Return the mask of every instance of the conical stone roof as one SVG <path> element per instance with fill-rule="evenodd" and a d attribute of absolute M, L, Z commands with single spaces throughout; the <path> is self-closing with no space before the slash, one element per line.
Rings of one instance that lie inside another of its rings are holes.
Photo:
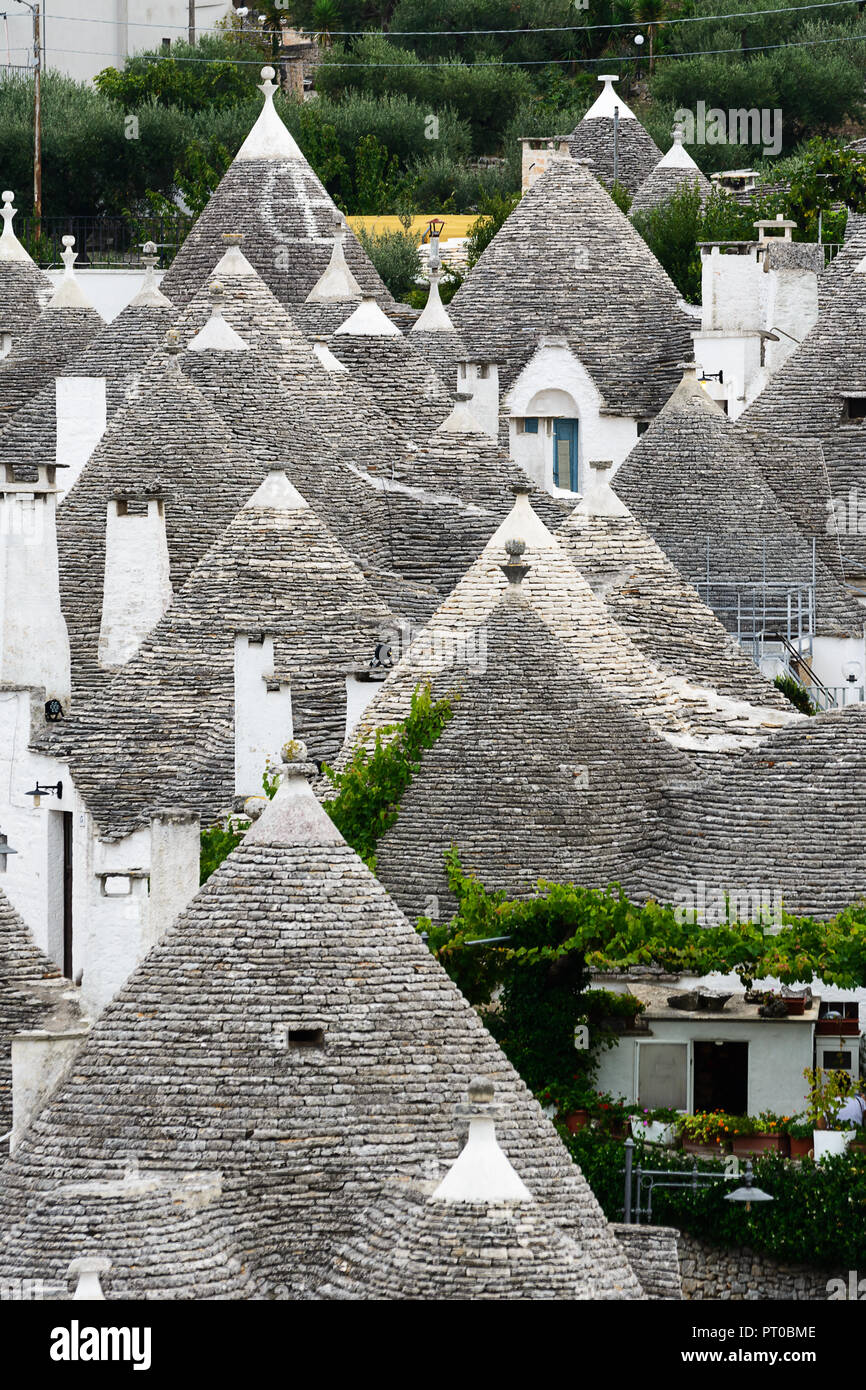
<path fill-rule="evenodd" d="M 312 509 L 279 471 L 271 471 L 194 570 L 142 647 L 97 699 L 54 731 L 53 746 L 68 756 L 76 783 L 104 838 L 119 838 L 167 808 L 196 812 L 207 825 L 232 806 L 234 795 L 235 720 L 235 634 L 263 632 L 274 639 L 274 677 L 292 683 L 292 729 L 318 759 L 331 758 L 343 742 L 346 722 L 346 674 L 369 665 L 377 643 L 396 621 Z M 107 763 L 115 768 L 111 779 L 104 777 Z"/>
<path fill-rule="evenodd" d="M 222 233 L 243 231 L 245 254 L 283 304 L 302 304 L 329 264 L 337 208 L 274 108 L 273 69 L 264 69 L 262 89 L 266 100 L 259 118 L 177 254 L 160 287 L 175 303 L 183 307 L 211 272 L 222 251 Z M 347 229 L 345 251 L 347 262 L 362 288 L 386 303 L 394 302 L 353 233 Z"/>
<path fill-rule="evenodd" d="M 488 889 L 505 889 L 509 895 L 531 895 L 539 879 L 601 887 L 619 881 L 633 896 L 643 893 L 641 862 L 658 851 L 654 840 L 663 833 L 663 787 L 668 781 L 694 775 L 690 760 L 659 737 L 623 703 L 598 684 L 554 636 L 519 591 L 508 591 L 485 623 L 484 654 L 473 668 L 442 674 L 435 687 L 454 697 L 453 715 L 434 747 L 425 752 L 412 782 L 400 800 L 397 822 L 376 844 L 377 874 L 410 918 L 425 913 L 444 920 L 454 907 L 445 871 L 445 854 L 456 845 L 465 871 L 475 872 Z"/>
<path fill-rule="evenodd" d="M 340 837 L 304 783 L 292 779 L 150 953 L 98 1020 L 72 1071 L 0 1175 L 0 1278 L 27 1264 L 29 1276 L 62 1282 L 69 1258 L 96 1253 L 113 1261 L 103 1285 L 108 1298 L 245 1296 L 240 1285 L 270 1298 L 305 1298 L 331 1279 L 335 1252 L 358 1232 L 360 1210 L 394 1180 L 437 1182 L 458 1155 L 453 1103 L 478 1073 L 491 1077 L 507 1109 L 498 1137 L 545 1216 L 575 1242 L 580 1252 L 584 1297 L 640 1297 L 640 1288 L 591 1191 L 548 1121 L 470 1007 L 382 888 Z M 154 1199 L 154 1190 L 165 1198 L 159 1210 L 141 1206 L 140 1241 L 129 1241 L 130 1202 Z M 139 1181 L 122 1195 L 130 1154 L 137 1162 Z M 198 1182 L 198 1198 L 183 1205 L 183 1186 Z M 177 1193 L 173 1221 L 166 1198 Z M 149 1173 L 156 1185 L 140 1190 Z"/>
<path fill-rule="evenodd" d="M 636 518 L 642 522 L 683 575 L 704 595 L 708 564 L 712 589 L 727 588 L 759 584 L 764 576 L 773 583 L 811 585 L 813 570 L 812 546 L 784 510 L 756 464 L 746 432 L 733 424 L 691 375 L 679 384 L 671 399 L 614 475 L 612 487 Z M 833 575 L 819 559 L 816 568 L 818 633 L 830 635 L 854 635 L 863 629 L 863 618 Z"/>
<path fill-rule="evenodd" d="M 729 698 L 787 710 L 787 700 L 764 677 L 658 545 L 626 509 L 594 505 L 591 495 L 576 507 L 556 536 L 577 568 L 625 632 L 661 670 L 715 690 Z"/>
<path fill-rule="evenodd" d="M 48 302 L 54 291 L 53 284 L 47 275 L 40 270 L 15 235 L 12 224 L 16 211 L 12 205 L 14 194 L 5 190 L 2 195 L 3 206 L 0 213 L 3 219 L 3 228 L 0 234 L 0 333 L 9 333 L 14 344 L 31 326 Z"/>
<path fill-rule="evenodd" d="M 684 188 L 698 188 L 702 205 L 712 193 L 711 184 L 685 149 L 682 140 L 682 133 L 677 127 L 673 134 L 673 143 L 670 149 L 641 183 L 634 196 L 629 212 L 630 217 L 637 212 L 646 212 L 663 204 Z"/>
<path fill-rule="evenodd" d="M 607 412 L 649 419 L 660 409 L 681 376 L 677 365 L 690 351 L 693 322 L 678 307 L 679 293 L 640 236 L 595 179 L 567 156 L 554 156 L 545 173 L 538 178 L 492 241 L 449 305 L 450 315 L 459 333 L 479 357 L 507 363 L 499 378 L 505 390 L 544 334 L 562 334 L 601 392 Z"/>
<path fill-rule="evenodd" d="M 856 499 L 857 490 L 862 488 L 864 445 L 864 421 L 857 412 L 866 393 L 866 364 L 861 349 L 866 323 L 866 250 L 863 257 L 846 276 L 800 347 L 791 355 L 740 419 L 743 428 L 764 431 L 776 437 L 784 450 L 787 437 L 819 443 L 832 499 L 842 508 L 840 545 L 847 572 L 866 571 L 866 528 L 860 530 Z M 847 515 L 852 488 L 855 494 L 854 517 Z"/>
<path fill-rule="evenodd" d="M 0 430 L 4 427 L 14 414 L 44 386 L 53 384 L 53 378 L 60 375 L 65 365 L 80 355 L 104 326 L 104 320 L 83 295 L 74 277 L 70 262 L 65 276 L 45 307 L 27 330 L 14 341 L 11 353 L 0 362 Z"/>
<path fill-rule="evenodd" d="M 683 785 L 669 795 L 668 843 L 655 880 L 657 893 L 668 900 L 683 888 L 703 883 L 708 903 L 713 892 L 729 891 L 753 900 L 747 916 L 756 908 L 755 894 L 763 894 L 769 908 L 776 893 L 786 911 L 826 921 L 866 896 L 866 857 L 858 827 L 858 797 L 866 767 L 866 707 L 860 704 L 818 715 L 772 735 L 759 752 L 747 752 L 718 772 L 699 797 Z M 683 876 L 683 862 L 690 866 L 689 876 Z"/>
<path fill-rule="evenodd" d="M 828 310 L 836 292 L 844 288 L 849 277 L 866 255 L 866 213 L 848 212 L 843 245 L 836 255 L 818 277 L 818 292 L 819 312 L 823 314 Z"/>
<path fill-rule="evenodd" d="M 227 426 L 167 355 L 160 351 L 142 380 L 138 395 L 117 413 L 59 511 L 57 525 L 62 601 L 70 638 L 74 687 L 77 699 L 100 688 L 105 677 L 98 664 L 98 639 L 102 612 L 107 504 L 116 496 L 163 496 L 172 586 L 176 591 L 264 477 L 264 466 L 238 448 Z"/>
<path fill-rule="evenodd" d="M 14 1036 L 22 1031 L 43 1027 L 50 1016 L 61 1005 L 60 992 L 71 987 L 61 976 L 60 970 L 37 946 L 21 916 L 12 906 L 4 892 L 0 888 L 0 1128 L 5 1136 L 12 1129 L 12 1086 L 11 1043 Z"/>
<path fill-rule="evenodd" d="M 604 84 L 601 94 L 567 139 L 573 159 L 591 159 L 592 173 L 609 187 L 616 181 L 634 195 L 662 157 L 662 153 L 643 126 L 612 86 L 616 77 L 602 76 L 598 79 Z M 614 113 L 616 108 L 620 117 L 616 122 Z"/>

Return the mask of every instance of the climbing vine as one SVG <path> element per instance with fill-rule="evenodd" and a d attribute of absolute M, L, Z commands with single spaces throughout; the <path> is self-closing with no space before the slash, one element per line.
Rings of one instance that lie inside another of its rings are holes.
<path fill-rule="evenodd" d="M 323 770 L 337 791 L 335 799 L 322 804 L 347 842 L 373 872 L 376 866 L 375 850 L 379 839 L 397 820 L 400 800 L 419 768 L 422 754 L 436 743 L 453 715 L 454 694 L 434 702 L 429 685 L 418 685 L 413 693 L 409 714 L 401 723 L 384 727 L 376 732 L 374 750 L 370 753 L 363 747 L 357 748 L 343 771 L 337 772 L 326 764 Z"/>

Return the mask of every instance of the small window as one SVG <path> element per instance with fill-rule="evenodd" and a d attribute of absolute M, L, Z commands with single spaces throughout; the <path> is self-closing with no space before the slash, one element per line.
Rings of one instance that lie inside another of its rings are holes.
<path fill-rule="evenodd" d="M 650 423 L 649 421 L 637 421 L 637 430 L 638 438 L 648 430 Z"/>
<path fill-rule="evenodd" d="M 866 396 L 849 396 L 844 398 L 843 420 L 850 421 L 858 421 L 866 419 Z"/>
<path fill-rule="evenodd" d="M 489 364 L 480 364 L 477 369 L 477 377 L 480 379 L 487 379 L 489 376 Z"/>
<path fill-rule="evenodd" d="M 288 1047 L 307 1048 L 324 1048 L 324 1030 L 320 1028 L 310 1029 L 288 1029 Z"/>
<path fill-rule="evenodd" d="M 518 433 L 537 434 L 539 424 L 538 417 L 527 417 L 522 420 L 518 419 L 517 426 Z"/>
<path fill-rule="evenodd" d="M 848 1072 L 852 1070 L 852 1053 L 849 1051 L 837 1051 L 829 1052 L 825 1051 L 823 1054 L 822 1065 L 825 1070 L 832 1070 L 836 1069 Z"/>
<path fill-rule="evenodd" d="M 728 413 L 728 406 L 729 404 L 727 399 L 716 400 L 716 404 L 718 404 L 722 410 L 727 416 Z"/>

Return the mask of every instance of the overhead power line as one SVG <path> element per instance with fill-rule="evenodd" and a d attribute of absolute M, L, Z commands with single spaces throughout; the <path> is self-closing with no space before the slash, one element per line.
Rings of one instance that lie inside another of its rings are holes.
<path fill-rule="evenodd" d="M 389 30 L 373 29 L 346 31 L 328 28 L 327 32 L 332 36 L 357 38 L 380 34 L 385 37 L 456 37 L 548 33 L 577 33 L 613 30 L 639 29 L 663 23 L 667 26 L 721 21 L 729 19 L 750 20 L 764 15 L 792 14 L 821 9 L 860 5 L 863 0 L 813 0 L 809 3 L 756 10 L 726 12 L 722 14 L 675 17 L 661 21 L 603 23 L 567 26 L 531 26 L 520 28 L 499 28 L 452 30 Z M 51 16 L 46 17 L 65 21 L 142 28 L 186 30 L 186 26 L 105 19 L 89 16 Z M 213 29 L 206 31 L 208 35 L 232 37 L 234 31 Z M 299 29 L 299 33 L 314 34 L 315 30 Z M 259 30 L 250 30 L 250 36 L 257 35 Z M 242 32 L 235 37 L 244 37 Z M 276 30 L 265 30 L 270 34 Z"/>

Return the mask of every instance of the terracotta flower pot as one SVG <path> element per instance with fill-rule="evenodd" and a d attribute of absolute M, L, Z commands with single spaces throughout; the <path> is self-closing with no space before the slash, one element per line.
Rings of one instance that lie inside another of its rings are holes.
<path fill-rule="evenodd" d="M 790 1150 L 790 1157 L 793 1159 L 806 1157 L 812 1153 L 814 1144 L 812 1136 L 804 1137 L 789 1136 Z"/>
<path fill-rule="evenodd" d="M 778 1134 L 764 1133 L 745 1135 L 737 1135 L 733 1136 L 732 1149 L 733 1153 L 740 1156 L 765 1153 L 782 1153 L 782 1136 Z"/>
<path fill-rule="evenodd" d="M 788 1016 L 800 1016 L 804 1014 L 806 999 L 786 998 L 784 1000 Z"/>
<path fill-rule="evenodd" d="M 565 1124 L 569 1131 L 574 1134 L 579 1132 L 588 1122 L 588 1111 L 585 1109 L 579 1109 L 570 1112 L 564 1118 Z"/>

